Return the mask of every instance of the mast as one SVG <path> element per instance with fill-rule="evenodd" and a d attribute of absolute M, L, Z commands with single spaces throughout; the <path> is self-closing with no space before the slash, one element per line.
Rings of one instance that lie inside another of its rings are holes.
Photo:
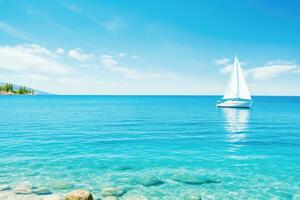
<path fill-rule="evenodd" d="M 236 54 L 235 57 L 235 65 L 237 73 L 237 94 L 236 98 L 239 99 L 239 62 Z"/>

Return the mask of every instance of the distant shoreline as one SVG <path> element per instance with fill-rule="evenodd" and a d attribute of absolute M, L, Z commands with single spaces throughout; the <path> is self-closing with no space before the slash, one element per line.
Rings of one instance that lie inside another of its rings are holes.
<path fill-rule="evenodd" d="M 35 94 L 30 93 L 26 94 L 21 94 L 9 92 L 5 92 L 1 91 L 0 93 L 0 97 L 1 95 L 4 96 L 11 96 L 12 95 L 17 96 L 22 95 L 20 96 L 29 95 L 27 96 L 37 95 Z"/>

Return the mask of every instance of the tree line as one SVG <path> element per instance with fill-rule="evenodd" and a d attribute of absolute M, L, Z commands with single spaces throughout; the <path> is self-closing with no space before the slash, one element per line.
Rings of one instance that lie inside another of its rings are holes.
<path fill-rule="evenodd" d="M 34 94 L 34 90 L 26 87 L 24 86 L 19 86 L 18 89 L 15 89 L 13 84 L 9 83 L 5 83 L 7 84 L 0 85 L 0 92 L 4 92 L 16 94 Z"/>

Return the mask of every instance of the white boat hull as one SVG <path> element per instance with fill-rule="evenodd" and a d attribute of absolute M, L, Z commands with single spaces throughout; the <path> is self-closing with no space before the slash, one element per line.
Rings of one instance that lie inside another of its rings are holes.
<path fill-rule="evenodd" d="M 235 100 L 226 100 L 228 101 L 219 102 L 217 103 L 217 107 L 222 107 L 237 108 L 250 108 L 252 106 L 252 102 L 251 101 Z"/>

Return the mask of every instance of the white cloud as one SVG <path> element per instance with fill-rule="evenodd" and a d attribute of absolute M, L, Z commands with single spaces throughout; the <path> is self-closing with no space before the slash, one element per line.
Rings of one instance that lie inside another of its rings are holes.
<path fill-rule="evenodd" d="M 296 73 L 300 71 L 300 66 L 298 66 L 295 62 L 291 61 L 288 61 L 278 60 L 276 61 L 272 61 L 268 62 L 265 66 L 253 68 L 246 71 L 246 74 L 250 76 L 254 79 L 259 80 L 265 80 L 280 76 L 281 75 L 287 73 Z"/>
<path fill-rule="evenodd" d="M 117 60 L 114 59 L 113 56 L 104 54 L 104 55 L 101 56 L 101 62 L 105 68 L 113 72 L 115 72 L 123 74 L 125 77 L 126 78 L 134 79 L 153 78 L 162 78 L 173 79 L 177 79 L 180 77 L 175 74 L 176 73 L 169 72 L 165 72 L 161 73 L 157 72 L 141 72 L 131 68 L 120 66 L 118 64 Z"/>
<path fill-rule="evenodd" d="M 221 65 L 226 65 L 229 61 L 229 59 L 227 58 L 223 58 L 216 60 L 216 64 Z"/>
<path fill-rule="evenodd" d="M 74 49 L 69 50 L 68 54 L 70 58 L 72 58 L 82 62 L 85 61 L 89 60 L 90 59 L 95 55 L 91 54 L 86 54 L 82 52 L 84 51 L 78 48 L 76 48 Z"/>
<path fill-rule="evenodd" d="M 131 58 L 136 59 L 139 57 L 136 55 L 132 55 Z"/>
<path fill-rule="evenodd" d="M 229 59 L 227 58 L 222 58 L 215 61 L 215 63 L 219 65 L 222 65 L 223 66 L 220 70 L 219 72 L 223 74 L 227 74 L 231 73 L 231 72 L 233 68 L 233 64 L 229 64 L 228 61 L 229 63 Z"/>
<path fill-rule="evenodd" d="M 57 54 L 61 54 L 61 55 L 65 53 L 65 50 L 62 48 L 57 48 L 56 52 Z"/>
<path fill-rule="evenodd" d="M 222 68 L 220 69 L 220 73 L 225 74 L 230 74 L 232 72 L 233 68 L 233 64 L 230 64 L 226 65 Z"/>
<path fill-rule="evenodd" d="M 113 56 L 105 54 L 101 55 L 101 62 L 104 66 L 108 67 L 117 65 L 118 63 L 113 57 Z"/>
<path fill-rule="evenodd" d="M 232 72 L 233 68 L 233 64 L 228 62 L 231 61 L 227 58 L 223 58 L 215 61 L 216 63 L 217 64 L 223 66 L 219 71 L 220 73 L 225 74 L 230 74 Z M 240 62 L 241 67 L 242 66 L 247 64 L 246 63 Z"/>
<path fill-rule="evenodd" d="M 265 64 L 267 65 L 246 70 L 245 71 L 246 76 L 250 77 L 256 80 L 265 80 L 280 76 L 281 75 L 287 73 L 300 73 L 300 66 L 299 66 L 293 61 L 277 60 L 273 60 L 275 61 L 270 61 Z M 225 74 L 229 74 L 232 72 L 233 68 L 233 64 L 228 64 L 229 60 L 227 58 L 224 58 L 217 60 L 216 63 L 223 66 L 220 70 L 220 73 Z M 247 65 L 244 63 L 239 63 L 242 65 Z"/>
<path fill-rule="evenodd" d="M 63 74 L 67 73 L 70 69 L 68 66 L 58 61 L 53 57 L 53 53 L 45 48 L 35 44 L 24 44 L 26 45 L 6 46 L 0 46 L 0 68 L 4 69 L 8 71 L 12 71 L 20 73 L 25 73 L 44 74 L 48 75 L 49 74 Z"/>
<path fill-rule="evenodd" d="M 266 66 L 267 65 L 291 65 L 295 64 L 295 61 L 291 61 L 281 60 L 275 60 L 267 62 Z"/>
<path fill-rule="evenodd" d="M 17 38 L 25 40 L 28 40 L 28 36 L 23 33 L 20 31 L 16 29 L 10 25 L 2 21 L 0 21 L 0 30 L 2 30 L 2 31 L 7 33 Z"/>
<path fill-rule="evenodd" d="M 54 56 L 54 54 L 49 50 L 36 44 L 21 44 L 23 45 L 18 45 L 14 46 L 14 48 L 21 52 L 32 54 L 42 55 L 47 56 Z"/>
<path fill-rule="evenodd" d="M 124 74 L 127 78 L 128 77 L 136 73 L 136 71 L 132 69 L 126 68 L 128 67 L 122 67 L 118 66 L 117 67 L 118 63 L 113 57 L 114 56 L 104 54 L 104 55 L 101 56 L 101 62 L 105 68 L 109 69 L 110 71 L 117 72 Z"/>

